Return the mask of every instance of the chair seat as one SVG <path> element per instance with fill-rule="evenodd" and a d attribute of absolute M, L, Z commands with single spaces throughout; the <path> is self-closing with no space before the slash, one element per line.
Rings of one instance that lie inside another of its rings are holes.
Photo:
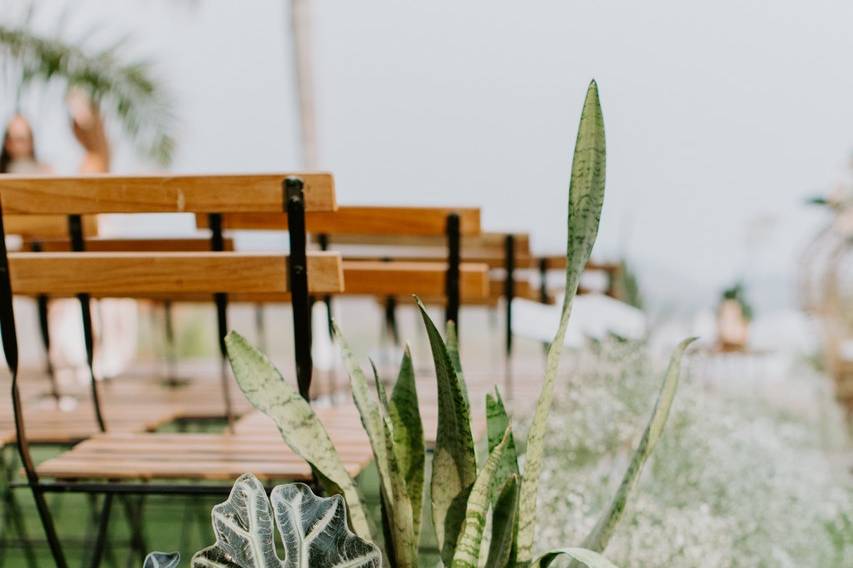
<path fill-rule="evenodd" d="M 39 465 L 37 469 L 41 476 L 57 479 L 90 479 L 135 480 L 174 479 L 232 481 L 244 473 L 251 472 L 259 478 L 269 480 L 306 480 L 311 478 L 311 471 L 307 463 L 288 448 L 277 434 L 179 434 L 151 433 L 135 434 L 109 433 L 95 436 L 66 452 Z M 355 476 L 371 460 L 372 454 L 366 437 L 335 440 L 340 457 L 350 474 Z"/>
<path fill-rule="evenodd" d="M 35 405 L 31 408 L 25 408 L 25 428 L 28 442 L 38 444 L 73 444 L 99 433 L 93 408 L 88 403 L 69 410 L 60 409 L 52 402 L 41 405 Z M 108 407 L 103 414 L 109 432 L 137 432 L 152 431 L 165 424 L 174 420 L 179 410 L 177 406 L 144 404 L 132 405 L 125 404 Z M 15 441 L 15 429 L 13 416 L 0 416 L 0 442 L 10 443 Z"/>

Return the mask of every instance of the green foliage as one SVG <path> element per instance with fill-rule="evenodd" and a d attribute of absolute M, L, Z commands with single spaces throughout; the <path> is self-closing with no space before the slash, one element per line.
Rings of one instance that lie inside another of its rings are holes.
<path fill-rule="evenodd" d="M 59 38 L 43 36 L 23 26 L 0 25 L 0 56 L 8 63 L 14 63 L 20 72 L 17 87 L 19 94 L 34 83 L 62 82 L 67 88 L 81 88 L 105 111 L 114 117 L 141 154 L 163 165 L 171 163 L 175 143 L 172 131 L 174 123 L 173 104 L 163 87 L 155 78 L 151 64 L 146 61 L 125 61 L 121 54 L 124 40 L 102 49 L 89 50 Z"/>
<path fill-rule="evenodd" d="M 217 542 L 195 554 L 191 564 L 193 568 L 271 568 L 276 565 L 285 568 L 301 568 L 310 566 L 362 568 L 378 568 L 381 564 L 381 556 L 378 548 L 349 531 L 346 520 L 346 506 L 340 494 L 325 498 L 315 496 L 307 485 L 294 483 L 275 487 L 268 499 L 264 486 L 252 474 L 244 474 L 235 483 L 227 500 L 213 508 L 212 517 Z M 180 560 L 176 554 L 151 553 L 146 559 L 145 568 L 175 568 Z M 275 530 L 277 526 L 284 550 L 284 560 L 279 559 L 275 543 Z"/>
<path fill-rule="evenodd" d="M 610 508 L 582 548 L 561 548 L 535 558 L 533 549 L 538 487 L 546 428 L 561 351 L 574 295 L 596 238 L 603 199 L 605 158 L 603 121 L 595 82 L 588 89 L 575 150 L 569 194 L 568 268 L 560 327 L 549 349 L 545 378 L 527 439 L 525 467 L 520 469 L 509 417 L 498 392 L 486 396 L 488 455 L 483 464 L 477 464 L 467 389 L 465 385 L 454 326 L 449 324 L 445 340 L 421 303 L 417 301 L 430 344 L 435 371 L 438 407 L 438 420 L 430 483 L 432 519 L 443 565 L 458 568 L 482 566 L 483 540 L 491 513 L 492 528 L 486 563 L 490 568 L 545 567 L 561 556 L 594 568 L 612 568 L 612 564 L 601 555 L 645 463 L 663 429 L 678 381 L 681 357 L 689 342 L 683 343 L 675 353 L 649 424 Z M 372 447 L 380 479 L 385 541 L 384 556 L 392 567 L 409 568 L 416 566 L 420 531 L 417 524 L 423 495 L 424 443 L 411 357 L 407 348 L 390 402 L 374 367 L 375 393 L 337 327 L 336 335 L 352 385 L 353 397 Z M 251 402 L 276 421 L 286 442 L 343 492 L 350 506 L 352 522 L 359 534 L 367 534 L 356 522 L 363 517 L 363 506 L 323 427 L 307 403 L 286 383 L 263 355 L 252 348 L 234 331 L 226 341 L 236 380 Z"/>
<path fill-rule="evenodd" d="M 547 422 L 553 398 L 554 385 L 573 301 L 584 269 L 590 256 L 597 234 L 604 196 L 606 157 L 604 127 L 597 86 L 593 80 L 588 89 L 581 117 L 574 154 L 569 192 L 568 233 L 566 282 L 560 323 L 554 339 L 548 349 L 544 382 L 536 407 L 526 446 L 526 464 L 521 486 L 518 544 L 518 560 L 523 563 L 533 561 L 533 551 L 538 488 Z"/>

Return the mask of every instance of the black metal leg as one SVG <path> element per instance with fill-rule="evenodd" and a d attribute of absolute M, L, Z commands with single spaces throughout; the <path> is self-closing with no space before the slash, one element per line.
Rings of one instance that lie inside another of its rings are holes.
<path fill-rule="evenodd" d="M 460 280 L 460 258 L 461 254 L 460 219 L 459 214 L 452 213 L 447 216 L 446 229 L 448 256 L 447 260 L 448 264 L 446 276 L 445 290 L 446 300 L 445 322 L 453 321 L 456 325 L 457 333 L 459 332 Z"/>
<path fill-rule="evenodd" d="M 295 178 L 287 178 L 283 186 L 285 206 L 288 219 L 288 229 L 290 241 L 290 253 L 288 265 L 289 281 L 293 314 L 294 340 L 297 382 L 300 394 L 306 400 L 310 400 L 310 390 L 313 368 L 311 349 L 311 301 L 309 296 L 307 272 L 305 218 L 305 206 L 302 180 Z"/>
<path fill-rule="evenodd" d="M 260 349 L 265 352 L 268 352 L 267 338 L 264 309 L 264 305 L 261 303 L 256 303 L 254 307 L 255 312 L 255 326 L 257 338 L 257 344 Z"/>
<path fill-rule="evenodd" d="M 48 320 L 48 296 L 44 294 L 39 294 L 36 298 L 39 326 L 42 343 L 45 353 L 45 364 L 46 370 L 50 383 L 52 397 L 58 401 L 60 396 L 54 368 L 52 363 L 50 349 L 50 338 Z M 42 242 L 34 241 L 31 246 L 32 252 L 41 252 L 43 248 Z"/>
<path fill-rule="evenodd" d="M 391 338 L 395 346 L 399 346 L 400 342 L 399 330 L 396 313 L 397 302 L 395 296 L 388 296 L 385 300 L 384 305 L 385 327 L 386 331 Z"/>
<path fill-rule="evenodd" d="M 175 386 L 180 382 L 177 372 L 177 353 L 174 330 L 173 305 L 171 301 L 167 300 L 163 302 L 165 341 L 166 339 L 165 352 L 167 372 L 166 382 L 168 385 Z"/>
<path fill-rule="evenodd" d="M 514 235 L 506 235 L 505 242 L 505 275 L 504 290 L 506 314 L 506 326 L 505 349 L 507 358 L 511 358 L 513 344 L 512 323 L 512 305 L 515 294 L 515 281 L 514 277 L 515 265 L 515 240 Z"/>
<path fill-rule="evenodd" d="M 226 293 L 216 293 L 214 295 L 217 317 L 218 343 L 220 352 L 220 369 L 221 385 L 225 407 L 225 412 L 229 430 L 233 431 L 234 419 L 229 384 L 227 357 L 227 348 L 225 342 L 225 336 L 228 332 L 227 311 L 228 298 Z M 222 227 L 222 214 L 209 214 L 209 224 L 211 231 L 211 250 L 218 252 L 224 251 L 224 239 Z"/>
<path fill-rule="evenodd" d="M 133 556 L 132 552 L 136 552 L 139 556 L 139 563 L 142 564 L 147 553 L 147 548 L 144 530 L 145 528 L 142 518 L 142 508 L 144 500 L 144 496 L 139 497 L 138 503 L 134 503 L 133 496 L 123 496 L 122 501 L 126 516 L 130 534 L 131 553 L 129 556 L 129 563 Z"/>
<path fill-rule="evenodd" d="M 104 497 L 99 521 L 98 530 L 90 564 L 91 568 L 98 568 L 103 558 L 104 552 L 106 548 L 109 524 L 109 520 L 112 506 L 113 494 L 108 492 Z"/>

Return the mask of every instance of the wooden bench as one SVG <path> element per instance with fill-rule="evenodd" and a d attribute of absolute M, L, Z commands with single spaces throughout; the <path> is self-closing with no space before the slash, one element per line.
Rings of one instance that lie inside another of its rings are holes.
<path fill-rule="evenodd" d="M 92 404 L 99 429 L 106 432 L 36 467 L 31 456 L 27 438 L 26 417 L 18 387 L 17 344 L 12 294 L 74 295 L 80 300 L 90 366 L 93 358 L 89 302 L 92 295 L 107 296 L 214 294 L 224 307 L 230 292 L 289 294 L 293 306 L 298 388 L 307 397 L 311 375 L 310 344 L 305 336 L 310 293 L 325 294 L 344 290 L 340 255 L 331 252 L 306 252 L 305 211 L 333 210 L 335 206 L 332 177 L 327 174 L 276 174 L 256 176 L 105 176 L 74 178 L 31 178 L 12 176 L 0 178 L 0 203 L 3 215 L 69 215 L 71 252 L 8 253 L 4 238 L 0 255 L 0 324 L 5 357 L 12 373 L 12 396 L 18 450 L 57 566 L 66 564 L 44 496 L 49 491 L 70 491 L 105 494 L 99 533 L 105 534 L 113 495 L 131 492 L 196 494 L 201 490 L 194 484 L 153 485 L 144 483 L 129 485 L 117 482 L 44 481 L 44 477 L 79 480 L 160 478 L 169 475 L 188 480 L 232 479 L 249 468 L 262 477 L 290 476 L 307 479 L 309 472 L 280 440 L 264 450 L 279 457 L 265 462 L 245 462 L 247 443 L 231 434 L 210 435 L 210 446 L 201 446 L 201 440 L 172 443 L 172 434 L 107 433 L 109 415 L 101 411 L 98 384 L 90 367 Z M 87 252 L 81 216 L 103 213 L 197 213 L 266 212 L 287 211 L 291 248 L 289 254 L 227 252 L 221 232 L 214 230 L 215 252 Z M 168 471 L 155 471 L 166 446 L 176 449 L 176 457 L 197 447 L 198 455 L 210 450 L 209 459 L 188 460 Z M 354 468 L 367 462 L 371 454 L 368 442 L 353 441 L 346 451 Z M 203 490 L 226 492 L 229 487 L 216 485 Z M 99 538 L 96 557 L 105 545 Z M 215 469 L 229 463 L 231 470 Z M 105 459 L 93 459 L 90 450 Z M 289 470 L 280 464 L 294 462 Z M 0 221 L 0 238 L 5 234 Z M 358 430 L 358 422 L 349 429 Z"/>

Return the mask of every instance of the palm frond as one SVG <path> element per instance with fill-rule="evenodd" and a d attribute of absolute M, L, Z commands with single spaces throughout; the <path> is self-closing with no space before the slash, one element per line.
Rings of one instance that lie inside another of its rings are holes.
<path fill-rule="evenodd" d="M 64 82 L 69 87 L 82 88 L 107 113 L 114 117 L 141 154 L 165 165 L 171 162 L 175 145 L 173 133 L 174 117 L 172 101 L 154 75 L 151 63 L 143 60 L 126 61 L 120 56 L 125 39 L 106 48 L 91 51 L 57 37 L 42 36 L 28 28 L 0 24 L 0 56 L 15 64 L 20 71 L 18 89 L 19 93 L 34 83 Z"/>

